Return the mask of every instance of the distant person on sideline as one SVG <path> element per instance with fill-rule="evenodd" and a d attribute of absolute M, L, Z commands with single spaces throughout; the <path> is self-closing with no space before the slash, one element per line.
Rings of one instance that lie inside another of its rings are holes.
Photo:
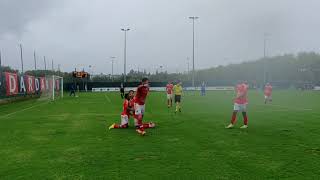
<path fill-rule="evenodd" d="M 125 84 L 121 83 L 120 88 L 120 94 L 122 99 L 124 99 L 125 91 L 124 85 Z"/>
<path fill-rule="evenodd" d="M 201 96 L 205 96 L 206 94 L 206 86 L 205 82 L 202 82 L 201 87 Z"/>
<path fill-rule="evenodd" d="M 76 91 L 75 86 L 73 83 L 70 88 L 70 92 L 69 96 L 71 96 L 75 97 L 76 95 Z"/>

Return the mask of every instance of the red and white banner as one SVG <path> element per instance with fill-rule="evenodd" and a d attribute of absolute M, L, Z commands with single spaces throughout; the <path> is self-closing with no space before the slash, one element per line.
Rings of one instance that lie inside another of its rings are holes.
<path fill-rule="evenodd" d="M 4 88 L 6 92 L 5 91 L 6 96 L 12 96 L 20 94 L 38 94 L 38 93 L 47 91 L 52 90 L 53 86 L 53 82 L 54 82 L 55 90 L 60 90 L 61 87 L 59 79 L 54 81 L 50 78 L 46 79 L 45 77 L 36 78 L 36 77 L 30 75 L 20 76 L 19 77 L 17 73 L 4 72 L 5 78 L 5 84 L 4 82 L 5 88 Z"/>
<path fill-rule="evenodd" d="M 35 93 L 35 77 L 33 76 L 26 75 L 25 78 L 26 82 L 27 92 L 29 94 L 31 94 Z"/>
<path fill-rule="evenodd" d="M 49 84 L 47 90 L 52 90 L 53 86 L 53 81 L 51 77 L 48 81 Z"/>
<path fill-rule="evenodd" d="M 40 80 L 40 88 L 41 92 L 44 92 L 46 89 L 46 81 L 45 77 L 41 77 Z"/>
<path fill-rule="evenodd" d="M 18 77 L 16 73 L 11 73 L 5 72 L 6 84 L 6 95 L 8 96 L 17 95 L 19 90 L 18 89 Z"/>
<path fill-rule="evenodd" d="M 60 90 L 60 80 L 58 78 L 55 82 L 55 90 Z"/>

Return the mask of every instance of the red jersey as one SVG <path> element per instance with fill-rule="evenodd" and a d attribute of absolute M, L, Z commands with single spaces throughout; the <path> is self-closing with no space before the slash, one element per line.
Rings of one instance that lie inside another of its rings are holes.
<path fill-rule="evenodd" d="M 174 85 L 172 84 L 167 84 L 166 87 L 167 94 L 172 94 L 173 93 L 173 89 Z"/>
<path fill-rule="evenodd" d="M 130 114 L 128 110 L 129 104 L 129 102 L 126 98 L 123 103 L 123 110 L 121 114 L 122 115 L 128 115 L 129 117 Z"/>
<path fill-rule="evenodd" d="M 134 103 L 136 103 L 140 105 L 144 105 L 145 103 L 145 101 L 149 91 L 149 87 L 144 85 L 139 85 L 137 88 L 135 97 L 134 98 Z"/>
<path fill-rule="evenodd" d="M 123 110 L 121 114 L 122 115 L 128 115 L 126 116 L 130 117 L 130 109 L 133 108 L 133 100 L 129 100 L 125 99 L 123 105 Z"/>
<path fill-rule="evenodd" d="M 264 90 L 264 94 L 267 96 L 271 96 L 272 92 L 272 86 L 270 85 L 266 85 Z"/>
<path fill-rule="evenodd" d="M 134 101 L 135 100 L 131 99 L 129 101 L 129 108 L 133 108 L 134 106 Z"/>
<path fill-rule="evenodd" d="M 246 84 L 242 83 L 243 84 L 238 84 L 236 87 L 236 91 L 237 95 L 236 100 L 235 98 L 234 103 L 241 104 L 247 104 L 248 102 L 247 96 L 248 86 Z"/>

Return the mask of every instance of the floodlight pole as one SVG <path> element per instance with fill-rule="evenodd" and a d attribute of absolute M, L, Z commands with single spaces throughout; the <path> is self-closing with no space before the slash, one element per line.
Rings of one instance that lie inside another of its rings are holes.
<path fill-rule="evenodd" d="M 2 67 L 2 58 L 1 49 L 0 52 L 0 70 Z"/>
<path fill-rule="evenodd" d="M 44 63 L 44 70 L 46 71 L 47 70 L 46 65 L 46 57 L 45 56 L 43 57 Z"/>
<path fill-rule="evenodd" d="M 196 20 L 200 17 L 193 16 L 188 18 L 192 20 L 193 30 L 193 48 L 192 63 L 192 85 L 194 88 L 195 90 L 195 65 L 194 61 L 195 55 L 195 20 Z"/>
<path fill-rule="evenodd" d="M 111 72 L 112 77 L 112 81 L 114 81 L 114 59 L 117 58 L 113 56 L 109 57 L 111 58 L 112 68 L 112 74 Z"/>
<path fill-rule="evenodd" d="M 22 44 L 21 43 L 19 44 L 20 50 L 20 55 L 21 65 L 22 75 L 24 72 L 24 68 L 23 59 L 23 55 Z"/>
<path fill-rule="evenodd" d="M 189 80 L 190 70 L 190 66 L 189 57 L 187 57 L 187 70 L 188 78 Z"/>
<path fill-rule="evenodd" d="M 269 34 L 268 33 L 264 33 L 264 43 L 263 41 L 264 45 L 264 50 L 263 54 L 264 52 L 263 64 L 264 68 L 263 66 L 264 74 L 264 82 L 263 80 L 264 84 L 264 86 L 267 82 L 266 83 L 267 79 L 267 74 L 266 65 L 266 61 L 267 53 L 266 55 L 267 42 L 267 38 Z"/>
<path fill-rule="evenodd" d="M 0 52 L 0 76 L 2 73 L 2 58 L 1 49 Z"/>
<path fill-rule="evenodd" d="M 54 62 L 52 58 L 52 73 L 54 70 Z"/>
<path fill-rule="evenodd" d="M 124 82 L 125 84 L 127 80 L 126 77 L 126 56 L 127 52 L 126 48 L 127 40 L 126 41 L 127 35 L 127 31 L 131 30 L 128 28 L 122 28 L 121 31 L 124 31 Z"/>
<path fill-rule="evenodd" d="M 36 71 L 37 69 L 37 65 L 36 56 L 36 52 L 34 50 L 34 67 Z"/>

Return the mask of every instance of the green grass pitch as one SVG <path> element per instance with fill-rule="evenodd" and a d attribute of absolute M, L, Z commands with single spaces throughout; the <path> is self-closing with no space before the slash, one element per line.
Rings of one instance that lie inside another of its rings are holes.
<path fill-rule="evenodd" d="M 137 134 L 132 126 L 128 129 L 119 129 L 107 130 L 108 126 L 114 122 L 119 122 L 122 103 L 119 93 L 81 93 L 78 98 L 68 97 L 52 102 L 33 100 L 0 106 L 0 179 L 149 179 L 287 179 L 320 179 L 320 92 L 282 91 L 275 91 L 273 95 L 274 102 L 269 105 L 263 105 L 263 93 L 256 91 L 250 91 L 248 115 L 249 119 L 249 128 L 245 130 L 238 129 L 242 123 L 242 117 L 238 118 L 237 126 L 233 129 L 224 129 L 229 122 L 233 106 L 232 101 L 234 94 L 230 92 L 208 92 L 207 96 L 203 97 L 188 92 L 183 98 L 183 112 L 175 115 L 174 110 L 166 108 L 166 94 L 152 92 L 147 100 L 145 121 L 154 121 L 157 125 L 156 129 L 147 129 L 147 135 L 142 137 Z"/>

